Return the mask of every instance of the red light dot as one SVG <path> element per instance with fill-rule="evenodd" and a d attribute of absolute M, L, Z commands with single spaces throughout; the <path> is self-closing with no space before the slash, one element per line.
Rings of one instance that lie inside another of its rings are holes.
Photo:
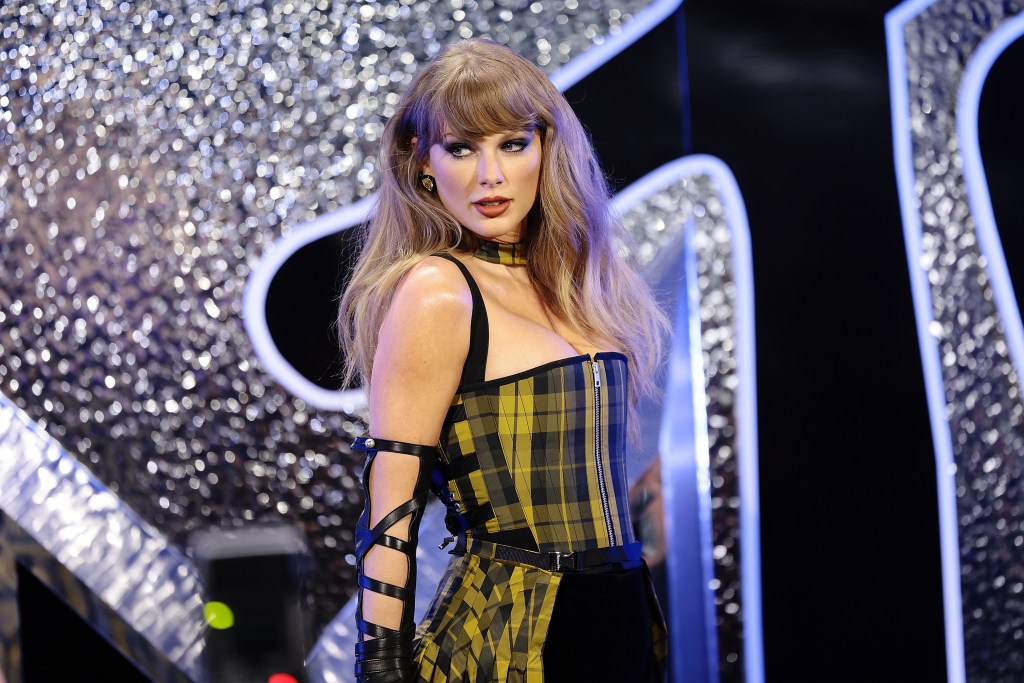
<path fill-rule="evenodd" d="M 273 673 L 268 679 L 267 683 L 298 683 L 297 679 L 289 674 L 283 673 Z"/>

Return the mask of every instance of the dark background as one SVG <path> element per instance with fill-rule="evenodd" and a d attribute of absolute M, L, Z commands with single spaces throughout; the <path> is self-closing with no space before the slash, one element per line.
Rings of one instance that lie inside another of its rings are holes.
<path fill-rule="evenodd" d="M 689 153 L 719 156 L 733 171 L 746 203 L 752 239 L 756 300 L 765 670 L 769 681 L 945 681 L 945 654 L 934 459 L 895 180 L 884 15 L 897 3 L 866 0 L 777 0 L 755 3 L 732 0 L 688 0 L 677 13 L 565 94 L 591 134 L 614 187 L 622 188 L 665 163 Z M 284 354 L 310 378 L 332 387 L 337 375 L 336 341 L 321 331 L 335 312 L 338 283 L 321 277 L 345 260 L 336 237 L 302 248 L 271 288 L 267 318 Z M 980 112 L 981 143 L 999 226 L 1019 225 L 1017 162 L 1024 151 L 1019 75 L 1024 71 L 1024 44 L 1006 51 L 987 81 Z M 1024 269 L 1024 232 L 1003 229 L 1012 275 Z M 298 308 L 294 291 L 318 291 L 305 309 Z M 320 353 L 311 352 L 311 338 L 320 338 Z"/>
<path fill-rule="evenodd" d="M 682 12 L 567 94 L 591 129 L 599 151 L 613 177 L 627 183 L 682 153 L 710 153 L 731 167 L 744 197 L 751 230 L 756 309 L 765 666 L 768 681 L 944 681 L 945 657 L 934 463 L 893 164 L 884 15 L 895 3 L 825 1 L 744 3 L 727 0 L 686 0 Z M 649 110 L 607 116 L 610 103 L 651 102 Z M 682 87 L 671 88 L 672 75 L 681 77 Z M 623 86 L 641 91 L 622 97 Z M 606 92 L 604 109 L 593 101 Z"/>
<path fill-rule="evenodd" d="M 767 679 L 777 681 L 934 681 L 946 679 L 935 469 L 894 173 L 884 18 L 893 2 L 742 3 L 717 0 L 685 3 L 694 150 L 719 156 L 732 168 L 745 199 L 752 235 L 757 323 L 765 656 Z"/>

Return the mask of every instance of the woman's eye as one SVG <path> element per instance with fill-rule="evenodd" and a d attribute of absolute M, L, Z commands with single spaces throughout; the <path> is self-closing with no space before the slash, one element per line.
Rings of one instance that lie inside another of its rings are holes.
<path fill-rule="evenodd" d="M 446 146 L 448 153 L 456 157 L 462 157 L 468 155 L 471 150 L 469 146 L 463 143 L 451 143 Z"/>
<path fill-rule="evenodd" d="M 503 146 L 505 151 L 516 152 L 522 151 L 528 146 L 530 141 L 525 139 L 516 139 L 505 142 Z"/>

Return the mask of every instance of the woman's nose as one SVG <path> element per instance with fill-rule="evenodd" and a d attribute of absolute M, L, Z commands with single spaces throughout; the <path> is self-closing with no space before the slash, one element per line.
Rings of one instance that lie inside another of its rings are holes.
<path fill-rule="evenodd" d="M 499 161 L 496 154 L 485 152 L 481 154 L 478 169 L 479 181 L 481 185 L 494 185 L 503 183 L 504 178 Z"/>

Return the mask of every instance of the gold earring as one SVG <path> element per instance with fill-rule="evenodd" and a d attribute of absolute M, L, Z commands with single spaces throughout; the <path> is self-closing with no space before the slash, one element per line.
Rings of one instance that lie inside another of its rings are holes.
<path fill-rule="evenodd" d="M 424 174 L 419 175 L 419 181 L 421 185 L 427 192 L 432 193 L 434 192 L 436 185 L 434 177 L 430 175 Z"/>

